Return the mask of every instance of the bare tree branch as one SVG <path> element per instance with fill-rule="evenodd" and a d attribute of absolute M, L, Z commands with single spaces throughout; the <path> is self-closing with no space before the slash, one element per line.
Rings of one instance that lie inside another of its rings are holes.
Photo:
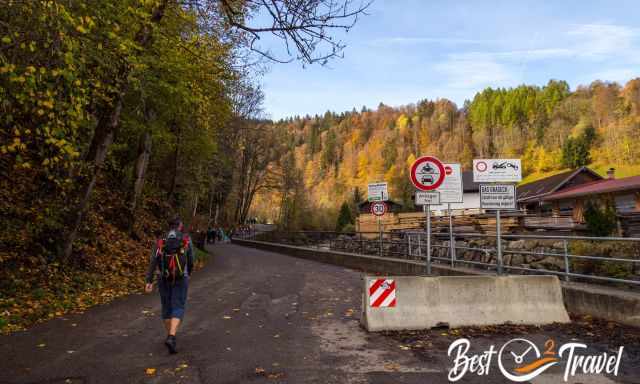
<path fill-rule="evenodd" d="M 373 0 L 363 0 L 355 5 L 353 0 L 246 0 L 242 1 L 228 0 L 183 0 L 182 5 L 191 9 L 197 9 L 200 15 L 226 23 L 228 29 L 237 31 L 248 49 L 261 55 L 272 61 L 283 63 L 299 60 L 306 64 L 319 63 L 323 65 L 333 58 L 342 57 L 342 52 L 346 45 L 332 36 L 332 31 L 341 30 L 348 32 L 357 22 L 360 15 L 365 14 Z M 282 56 L 274 54 L 258 44 L 264 33 L 269 33 L 283 41 L 286 54 Z"/>

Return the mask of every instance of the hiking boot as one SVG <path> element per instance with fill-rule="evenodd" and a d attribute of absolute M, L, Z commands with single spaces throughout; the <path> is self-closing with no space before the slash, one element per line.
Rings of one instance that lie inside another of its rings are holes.
<path fill-rule="evenodd" d="M 169 353 L 173 354 L 177 353 L 176 344 L 176 337 L 173 335 L 169 335 L 166 340 L 165 343 L 169 351 Z"/>

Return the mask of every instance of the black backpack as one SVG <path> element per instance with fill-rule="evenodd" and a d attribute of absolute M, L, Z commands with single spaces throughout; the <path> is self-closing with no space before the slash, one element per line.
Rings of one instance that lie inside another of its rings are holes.
<path fill-rule="evenodd" d="M 185 276 L 187 265 L 187 253 L 190 241 L 189 236 L 177 231 L 170 231 L 165 238 L 158 240 L 157 245 L 156 254 L 159 259 L 157 264 L 160 266 L 161 278 L 174 282 L 181 279 Z"/>

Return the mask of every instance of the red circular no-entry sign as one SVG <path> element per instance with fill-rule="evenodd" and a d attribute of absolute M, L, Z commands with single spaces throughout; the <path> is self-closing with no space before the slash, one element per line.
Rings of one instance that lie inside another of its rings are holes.
<path fill-rule="evenodd" d="M 388 208 L 386 203 L 382 202 L 372 202 L 370 208 L 371 213 L 377 216 L 382 216 L 387 212 Z"/>
<path fill-rule="evenodd" d="M 424 191 L 436 190 L 443 182 L 446 174 L 445 168 L 443 163 L 435 157 L 431 156 L 424 156 L 417 159 L 411 166 L 410 179 L 417 189 Z"/>

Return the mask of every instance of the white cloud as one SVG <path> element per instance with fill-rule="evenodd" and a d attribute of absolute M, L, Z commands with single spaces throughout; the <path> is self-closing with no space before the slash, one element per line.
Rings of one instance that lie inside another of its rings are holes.
<path fill-rule="evenodd" d="M 411 45 L 430 44 L 454 45 L 469 44 L 483 44 L 488 43 L 491 41 L 461 38 L 439 37 L 389 37 L 387 38 L 382 38 L 371 40 L 368 45 L 377 46 Z"/>
<path fill-rule="evenodd" d="M 638 45 L 640 30 L 621 25 L 605 24 L 583 24 L 574 26 L 552 39 L 546 39 L 556 42 L 553 46 L 540 46 L 529 49 L 517 49 L 500 51 L 474 52 L 459 52 L 447 55 L 445 59 L 434 66 L 435 70 L 443 74 L 449 88 L 477 90 L 482 87 L 513 85 L 524 81 L 527 63 L 531 61 L 564 61 L 568 64 L 575 66 L 584 61 L 598 62 L 603 68 L 597 73 L 589 73 L 590 80 L 599 79 L 623 82 L 640 74 L 633 66 L 640 63 L 640 52 Z"/>
<path fill-rule="evenodd" d="M 475 53 L 457 54 L 449 55 L 445 61 L 435 65 L 434 69 L 444 75 L 447 81 L 447 85 L 452 88 L 476 89 L 480 87 L 489 86 L 501 86 L 514 83 L 515 79 L 513 73 L 507 66 L 499 62 L 494 55 L 474 52 Z"/>
<path fill-rule="evenodd" d="M 540 48 L 538 49 L 505 51 L 501 52 L 492 53 L 493 56 L 502 59 L 515 59 L 522 60 L 520 59 L 533 60 L 542 60 L 546 59 L 568 57 L 575 56 L 576 54 L 575 50 L 566 48 Z"/>
<path fill-rule="evenodd" d="M 640 35 L 640 30 L 621 25 L 607 24 L 582 24 L 574 25 L 568 32 L 569 36 L 576 38 L 576 42 L 575 51 L 582 56 L 601 59 L 624 54 L 628 51 L 633 50 L 635 41 Z"/>
<path fill-rule="evenodd" d="M 640 70 L 632 68 L 611 68 L 595 73 L 590 74 L 582 80 L 586 84 L 587 84 L 595 80 L 614 81 L 619 83 L 623 85 L 628 81 L 632 79 L 640 76 Z"/>

